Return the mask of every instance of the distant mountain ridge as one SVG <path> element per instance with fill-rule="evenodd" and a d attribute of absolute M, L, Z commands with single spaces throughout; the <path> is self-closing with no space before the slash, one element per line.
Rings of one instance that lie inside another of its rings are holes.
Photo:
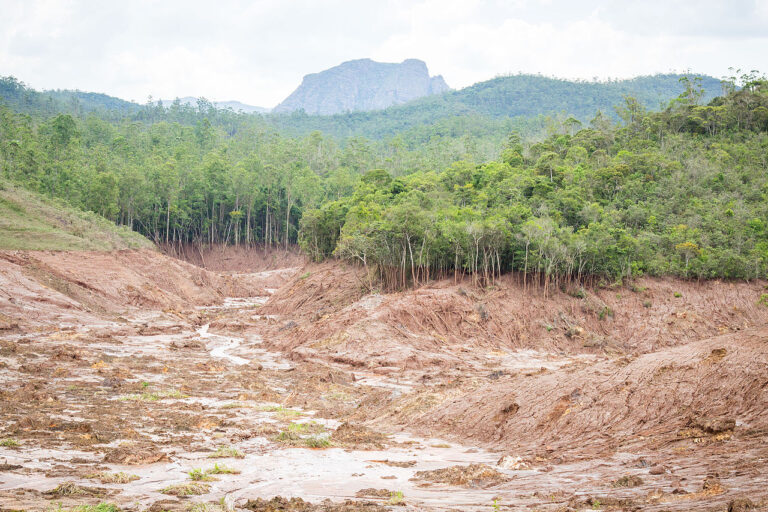
<path fill-rule="evenodd" d="M 685 91 L 685 87 L 679 80 L 684 77 L 700 77 L 704 92 L 700 103 L 705 104 L 722 92 L 721 81 L 711 76 L 688 73 L 684 74 L 657 74 L 621 80 L 601 81 L 576 81 L 529 74 L 501 76 L 460 89 L 420 98 L 401 105 L 394 105 L 382 110 L 319 115 L 279 114 L 276 109 L 267 119 L 280 131 L 296 136 L 302 136 L 316 130 L 341 138 L 360 136 L 376 139 L 384 138 L 414 128 L 441 124 L 444 131 L 453 135 L 472 126 L 481 131 L 500 129 L 499 123 L 514 119 L 533 119 L 539 116 L 573 116 L 584 124 L 592 119 L 599 110 L 610 118 L 618 119 L 614 107 L 624 105 L 624 96 L 633 96 L 649 110 L 660 110 Z"/>
<path fill-rule="evenodd" d="M 231 109 L 236 112 L 253 113 L 266 113 L 271 112 L 269 108 L 262 107 L 245 104 L 239 101 L 233 100 L 227 101 L 212 101 L 211 103 L 218 109 Z M 197 106 L 198 98 L 189 96 L 188 97 L 178 98 L 181 104 L 186 105 Z M 175 100 L 161 100 L 163 106 L 167 108 L 171 106 Z"/>
<path fill-rule="evenodd" d="M 346 62 L 321 72 L 306 75 L 299 87 L 272 111 L 278 113 L 302 110 L 309 114 L 331 115 L 346 112 L 379 110 L 423 97 L 442 93 L 451 90 L 441 75 L 431 77 L 424 62 L 417 59 L 407 59 L 400 63 L 382 63 L 367 59 L 359 59 Z"/>

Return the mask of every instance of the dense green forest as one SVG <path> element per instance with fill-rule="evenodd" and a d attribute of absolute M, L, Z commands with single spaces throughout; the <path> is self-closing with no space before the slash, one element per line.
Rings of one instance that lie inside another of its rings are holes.
<path fill-rule="evenodd" d="M 517 270 L 544 283 L 598 276 L 615 279 L 645 274 L 708 278 L 765 278 L 768 268 L 768 81 L 750 75 L 740 91 L 732 84 L 727 95 L 700 106 L 701 92 L 690 80 L 684 93 L 661 112 L 651 113 L 630 96 L 617 111 L 623 121 L 618 125 L 598 115 L 587 128 L 562 131 L 529 146 L 511 135 L 500 159 L 486 163 L 456 162 L 442 172 L 423 171 L 396 178 L 381 169 L 363 175 L 353 194 L 305 212 L 301 222 L 300 243 L 316 260 L 334 255 L 361 263 L 376 272 L 387 287 L 396 288 L 452 273 L 467 272 L 487 283 L 503 272 Z"/>
<path fill-rule="evenodd" d="M 585 124 L 598 110 L 616 120 L 613 107 L 621 103 L 626 95 L 634 97 L 646 108 L 659 110 L 680 94 L 680 80 L 685 75 L 667 74 L 604 82 L 571 81 L 535 75 L 520 74 L 500 77 L 461 89 L 423 98 L 379 111 L 356 112 L 326 116 L 307 115 L 302 112 L 269 116 L 268 121 L 283 133 L 299 136 L 314 130 L 340 137 L 359 135 L 374 139 L 386 137 L 406 131 L 409 136 L 423 141 L 424 130 L 445 135 L 468 133 L 478 137 L 487 137 L 514 129 L 526 131 L 537 126 L 529 124 L 544 115 L 571 117 Z M 710 77 L 701 77 L 702 101 L 707 102 L 721 93 L 721 81 Z"/>
<path fill-rule="evenodd" d="M 742 278 L 765 277 L 768 270 L 767 162 L 768 156 L 768 84 L 754 73 L 725 83 L 726 95 L 712 99 L 699 80 L 683 78 L 674 96 L 659 113 L 648 109 L 650 100 L 618 95 L 616 111 L 593 114 L 595 104 L 583 99 L 584 111 L 565 111 L 553 116 L 517 117 L 482 94 L 489 81 L 470 94 L 459 91 L 378 112 L 325 116 L 244 114 L 218 109 L 202 98 L 196 107 L 179 104 L 164 108 L 153 101 L 141 106 L 104 96 L 62 91 L 39 93 L 10 78 L 0 80 L 0 177 L 133 228 L 159 243 L 299 245 L 317 260 L 333 255 L 362 263 L 392 288 L 415 284 L 436 276 L 468 272 L 484 282 L 513 269 L 545 281 L 601 276 L 612 279 L 641 274 Z M 455 95 L 466 107 L 430 117 L 430 102 L 443 103 Z M 366 123 L 379 127 L 369 140 L 358 133 Z M 309 130 L 348 119 L 346 129 Z M 582 118 L 592 108 L 591 122 Z"/>
<path fill-rule="evenodd" d="M 92 211 L 137 230 L 159 243 L 264 243 L 268 245 L 295 243 L 302 209 L 351 193 L 358 176 L 370 168 L 385 168 L 393 175 L 404 175 L 420 169 L 441 169 L 463 158 L 481 162 L 498 153 L 496 139 L 480 139 L 464 133 L 451 138 L 432 133 L 421 142 L 407 141 L 403 135 L 376 141 L 353 137 L 340 141 L 316 131 L 302 137 L 283 136 L 259 115 L 241 114 L 215 108 L 211 103 L 201 99 L 196 107 L 174 103 L 169 109 L 152 102 L 127 115 L 107 107 L 100 96 L 95 104 L 89 95 L 83 103 L 33 91 L 13 79 L 4 79 L 2 90 L 8 94 L 7 107 L 0 105 L 0 176 L 52 197 L 64 198 L 76 207 Z"/>

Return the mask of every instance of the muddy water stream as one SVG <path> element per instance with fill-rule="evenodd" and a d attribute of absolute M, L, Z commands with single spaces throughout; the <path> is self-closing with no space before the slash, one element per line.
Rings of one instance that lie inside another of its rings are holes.
<path fill-rule="evenodd" d="M 275 441 L 274 434 L 253 435 L 261 426 L 285 428 L 286 422 L 275 419 L 281 412 L 290 413 L 293 423 L 311 423 L 322 426 L 320 437 L 327 437 L 341 422 L 314 417 L 313 411 L 291 410 L 270 402 L 239 404 L 216 393 L 205 396 L 169 396 L 150 403 L 134 418 L 144 438 L 153 442 L 170 456 L 168 461 L 141 465 L 105 464 L 99 451 L 115 448 L 130 440 L 116 439 L 102 445 L 96 453 L 79 450 L 65 443 L 41 448 L 0 449 L 0 463 L 23 468 L 0 473 L 0 490 L 26 489 L 47 491 L 64 482 L 115 489 L 121 503 L 130 502 L 141 508 L 170 497 L 159 492 L 170 485 L 190 482 L 188 472 L 196 468 L 207 469 L 222 462 L 240 473 L 219 475 L 217 481 L 209 482 L 210 493 L 193 497 L 194 501 L 217 501 L 224 497 L 227 503 L 241 504 L 248 499 L 278 496 L 299 497 L 315 502 L 325 498 L 336 500 L 353 498 L 360 489 L 372 488 L 404 493 L 409 504 L 421 504 L 439 508 L 446 503 L 446 488 L 421 487 L 411 479 L 417 471 L 438 469 L 457 464 L 484 463 L 494 465 L 500 455 L 471 447 L 449 444 L 439 439 L 424 439 L 397 433 L 389 437 L 388 448 L 379 450 L 346 449 L 332 446 L 323 450 L 287 446 Z M 186 343 L 203 343 L 208 358 L 185 356 L 184 365 L 216 365 L 220 373 L 248 365 L 279 373 L 289 372 L 295 367 L 280 354 L 266 350 L 258 333 L 238 336 L 210 332 L 210 323 L 194 331 L 177 330 L 173 333 L 108 337 L 87 345 L 88 349 L 107 361 L 99 360 L 92 368 L 124 360 L 148 360 L 146 371 L 134 373 L 134 381 L 150 382 L 151 389 L 163 390 L 168 384 L 165 367 L 179 357 L 175 351 Z M 195 433 L 195 441 L 184 449 L 160 447 L 182 435 L 159 427 L 141 428 L 142 422 L 185 412 L 191 407 L 204 410 L 206 414 L 232 418 L 230 427 L 207 429 Z M 469 510 L 476 505 L 486 510 L 496 494 L 494 490 L 450 488 L 450 506 Z M 363 372 L 355 372 L 358 378 L 355 386 L 392 389 L 400 393 L 409 393 L 413 384 Z M 84 477 L 83 464 L 105 470 L 137 475 L 140 479 L 124 484 L 100 484 Z M 265 302 L 269 297 L 227 299 L 220 305 L 206 308 L 221 313 L 242 309 L 248 311 Z M 49 419 L 69 423 L 93 420 L 80 404 L 71 404 L 68 416 Z M 141 400 L 141 393 L 107 397 L 94 407 L 111 407 L 119 410 L 127 400 Z M 239 450 L 244 458 L 210 459 L 211 447 L 224 445 Z M 80 384 L 100 382 L 104 378 L 96 372 L 79 372 L 60 381 Z M 272 388 L 280 393 L 287 393 L 284 383 L 276 382 Z M 54 341 L 51 345 L 65 347 L 73 341 Z M 233 433 L 239 433 L 240 440 L 228 441 Z M 87 325 L 80 328 L 87 335 Z"/>

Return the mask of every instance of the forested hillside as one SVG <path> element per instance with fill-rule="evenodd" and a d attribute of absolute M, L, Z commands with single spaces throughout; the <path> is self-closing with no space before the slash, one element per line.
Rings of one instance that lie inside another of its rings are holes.
<path fill-rule="evenodd" d="M 334 254 L 374 268 L 390 286 L 401 286 L 450 272 L 470 272 L 486 281 L 502 271 L 519 270 L 548 277 L 598 275 L 615 278 L 643 273 L 706 277 L 750 278 L 766 275 L 766 83 L 754 74 L 742 76 L 743 90 L 727 81 L 728 95 L 709 101 L 698 80 L 684 79 L 675 98 L 660 112 L 652 112 L 640 100 L 627 95 L 615 111 L 620 121 L 600 112 L 588 123 L 571 116 L 520 118 L 486 116 L 503 108 L 446 117 L 427 124 L 406 115 L 380 127 L 396 134 L 374 141 L 358 136 L 342 138 L 316 130 L 300 136 L 303 124 L 344 117 L 248 115 L 220 109 L 202 99 L 196 107 L 175 102 L 169 109 L 152 102 L 128 113 L 97 95 L 68 103 L 51 93 L 37 93 L 12 80 L 3 80 L 4 107 L 0 107 L 0 173 L 3 178 L 130 227 L 157 242 L 288 245 L 298 242 L 318 260 Z M 472 93 L 452 92 L 469 105 L 484 89 L 481 83 Z M 428 110 L 428 103 L 416 103 L 402 109 Z M 384 121 L 395 109 L 378 112 Z"/>
<path fill-rule="evenodd" d="M 614 107 L 622 102 L 625 95 L 633 96 L 648 109 L 659 110 L 681 93 L 681 81 L 689 80 L 688 76 L 671 74 L 640 77 L 634 79 L 603 82 L 570 81 L 539 76 L 522 74 L 495 78 L 460 90 L 427 97 L 382 110 L 366 112 L 355 112 L 326 116 L 311 116 L 301 112 L 269 116 L 267 120 L 282 133 L 298 136 L 317 130 L 339 137 L 358 135 L 376 139 L 383 138 L 408 130 L 416 134 L 439 124 L 441 135 L 468 131 L 476 136 L 485 136 L 516 124 L 516 129 L 526 129 L 529 121 L 539 116 L 558 116 L 564 119 L 571 117 L 585 124 L 599 111 L 615 120 Z M 721 93 L 721 82 L 711 77 L 689 78 L 697 82 L 702 91 L 702 101 L 708 101 Z"/>
<path fill-rule="evenodd" d="M 130 227 L 158 242 L 295 244 L 301 210 L 325 200 L 350 194 L 359 175 L 370 168 L 385 168 L 395 176 L 423 169 L 440 169 L 461 158 L 481 162 L 496 151 L 496 142 L 465 136 L 451 138 L 434 136 L 423 143 L 406 144 L 402 137 L 373 142 L 358 137 L 341 142 L 317 132 L 298 138 L 282 136 L 263 122 L 262 118 L 217 109 L 202 100 L 196 108 L 176 103 L 167 109 L 156 105 L 143 107 L 137 115 L 115 121 L 96 112 L 49 116 L 41 113 L 21 114 L 0 105 L 0 176 L 40 193 L 67 200 L 71 204 Z"/>
<path fill-rule="evenodd" d="M 701 94 L 693 85 L 660 113 L 650 113 L 632 97 L 618 111 L 623 123 L 616 125 L 599 115 L 587 129 L 562 131 L 527 147 L 514 135 L 510 137 L 501 159 L 480 165 L 459 161 L 440 173 L 424 171 L 395 179 L 383 170 L 366 172 L 352 195 L 304 212 L 300 236 L 302 247 L 318 260 L 333 255 L 359 262 L 375 271 L 389 287 L 404 286 L 449 273 L 468 272 L 486 283 L 501 273 L 513 270 L 536 274 L 543 283 L 595 276 L 616 279 L 644 274 L 707 278 L 765 278 L 768 266 L 768 80 L 753 80 L 704 106 L 697 104 Z"/>

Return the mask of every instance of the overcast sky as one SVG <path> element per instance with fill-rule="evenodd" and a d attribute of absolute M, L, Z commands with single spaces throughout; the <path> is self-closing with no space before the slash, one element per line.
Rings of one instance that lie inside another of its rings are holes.
<path fill-rule="evenodd" d="M 648 0 L 642 1 L 494 0 L 373 0 L 260 0 L 248 1 L 226 0 L 121 0 L 0 0 L 0 75 L 13 75 L 37 89 L 72 88 L 105 93 L 143 103 L 149 95 L 165 99 L 184 96 L 203 96 L 212 100 L 237 100 L 254 105 L 273 107 L 299 85 L 302 76 L 352 59 L 368 57 L 385 62 L 399 62 L 409 57 L 426 61 L 431 74 L 442 74 L 451 87 L 458 88 L 502 74 L 524 72 L 570 78 L 627 77 L 648 73 L 689 70 L 721 77 L 732 67 L 768 71 L 768 0 Z"/>

